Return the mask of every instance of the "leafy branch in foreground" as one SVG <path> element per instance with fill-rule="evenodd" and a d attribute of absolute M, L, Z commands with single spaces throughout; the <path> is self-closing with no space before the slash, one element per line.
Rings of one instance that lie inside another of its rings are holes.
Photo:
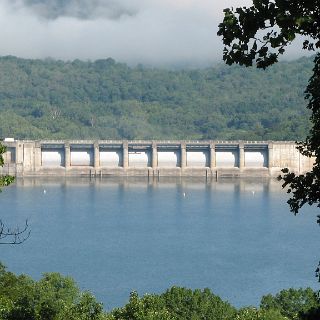
<path fill-rule="evenodd" d="M 219 26 L 218 35 L 222 36 L 224 45 L 223 58 L 227 64 L 237 64 L 248 66 L 255 64 L 259 68 L 264 69 L 278 61 L 278 57 L 285 52 L 285 47 L 299 36 L 305 37 L 301 47 L 307 50 L 314 51 L 320 48 L 320 0 L 306 0 L 291 1 L 281 0 L 252 0 L 252 6 L 224 10 L 225 15 L 223 21 Z M 313 74 L 310 79 L 304 96 L 308 101 L 307 108 L 311 110 L 311 128 L 305 142 L 299 143 L 298 148 L 301 154 L 310 157 L 315 157 L 315 162 L 312 170 L 303 175 L 297 175 L 286 168 L 282 170 L 283 175 L 278 178 L 283 181 L 283 187 L 288 187 L 287 192 L 293 194 L 289 200 L 290 210 L 296 214 L 304 204 L 317 204 L 320 208 L 320 54 L 317 52 L 314 62 Z"/>
<path fill-rule="evenodd" d="M 279 179 L 284 181 L 283 187 L 289 186 L 287 192 L 292 193 L 292 197 L 288 201 L 291 211 L 296 214 L 303 205 L 307 203 L 310 205 L 315 204 L 320 208 L 320 96 L 319 92 L 320 84 L 320 54 L 318 54 L 314 61 L 315 65 L 313 71 L 313 75 L 306 90 L 306 97 L 309 101 L 307 108 L 312 110 L 311 120 L 313 125 L 306 139 L 298 148 L 303 155 L 310 157 L 315 156 L 315 162 L 312 170 L 304 175 L 296 175 L 287 169 L 281 171 L 285 174 Z M 318 223 L 320 223 L 320 218 L 318 215 Z"/>
<path fill-rule="evenodd" d="M 219 24 L 218 36 L 222 36 L 224 45 L 223 56 L 224 61 L 229 65 L 236 63 L 246 66 L 252 66 L 255 61 L 258 68 L 265 68 L 277 62 L 280 55 L 285 52 L 285 48 L 289 45 L 296 39 L 297 35 L 308 37 L 303 41 L 302 48 L 308 50 L 313 51 L 320 48 L 320 10 L 319 1 L 303 0 L 294 1 L 280 0 L 253 0 L 251 7 L 239 7 L 234 10 L 229 8 L 225 9 L 223 22 Z"/>
<path fill-rule="evenodd" d="M 27 219 L 23 228 L 21 228 L 17 227 L 13 228 L 6 227 L 2 220 L 0 218 L 0 245 L 3 244 L 20 244 L 27 240 L 29 237 L 31 232 L 29 229 L 28 222 Z M 2 192 L 1 187 L 5 187 L 9 185 L 14 182 L 14 177 L 9 175 L 2 175 L 4 176 L 0 176 L 0 192 Z M 6 151 L 6 147 L 4 145 L 0 144 L 0 167 L 3 167 L 4 163 L 4 159 L 3 155 Z"/>
<path fill-rule="evenodd" d="M 14 182 L 14 177 L 9 175 L 2 175 L 4 176 L 0 176 L 0 187 L 1 187 L 4 187 L 9 185 Z M 0 145 L 0 166 L 3 167 L 4 165 L 4 159 L 3 155 L 6 151 L 7 150 L 5 146 L 1 144 Z M 0 188 L 0 192 L 2 191 L 1 188 Z"/>

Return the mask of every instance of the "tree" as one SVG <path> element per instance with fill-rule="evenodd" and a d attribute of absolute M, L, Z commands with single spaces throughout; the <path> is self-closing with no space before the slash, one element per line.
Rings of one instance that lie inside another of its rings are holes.
<path fill-rule="evenodd" d="M 282 316 L 287 317 L 287 319 L 300 319 L 301 317 L 305 317 L 315 310 L 319 310 L 319 301 L 316 293 L 311 288 L 301 289 L 303 288 L 297 289 L 289 288 L 291 289 L 282 290 L 274 296 L 270 294 L 263 296 L 261 300 L 260 307 L 263 310 L 276 310 L 280 312 Z"/>
<path fill-rule="evenodd" d="M 320 0 L 299 0 L 295 1 L 285 0 L 253 0 L 252 6 L 233 9 L 225 9 L 223 22 L 219 24 L 218 36 L 222 36 L 224 45 L 223 56 L 224 61 L 229 65 L 234 63 L 246 66 L 251 66 L 255 64 L 258 68 L 264 69 L 278 61 L 279 56 L 285 52 L 285 48 L 295 40 L 298 36 L 302 36 L 302 48 L 313 52 L 320 48 Z M 307 108 L 312 111 L 310 120 L 312 125 L 309 134 L 304 142 L 299 143 L 298 150 L 307 157 L 315 156 L 315 162 L 312 170 L 303 175 L 297 175 L 286 168 L 282 169 L 283 175 L 278 178 L 283 181 L 283 187 L 288 186 L 287 192 L 292 194 L 288 202 L 291 210 L 295 215 L 306 202 L 310 205 L 315 204 L 320 208 L 320 55 L 317 51 L 314 61 L 313 73 L 305 92 L 305 97 L 308 102 Z M 320 223 L 320 215 L 317 222 Z"/>
<path fill-rule="evenodd" d="M 1 187 L 7 186 L 13 182 L 15 178 L 9 175 L 2 175 L 0 178 L 0 193 L 1 191 Z M 4 159 L 3 155 L 6 151 L 6 147 L 0 143 L 0 166 L 3 167 L 4 163 Z"/>
<path fill-rule="evenodd" d="M 95 298 L 88 292 L 81 292 L 74 280 L 72 278 L 63 276 L 58 273 L 45 273 L 38 282 L 26 275 L 18 275 L 7 271 L 5 266 L 0 263 L 0 320 L 62 320 L 66 319 L 71 320 L 106 320 L 107 318 L 101 303 L 97 302 Z"/>
<path fill-rule="evenodd" d="M 147 294 L 142 297 L 139 297 L 138 293 L 134 291 L 130 294 L 130 298 L 128 303 L 123 307 L 114 309 L 111 314 L 110 320 L 176 320 L 174 316 L 167 310 L 163 301 L 158 295 Z"/>
<path fill-rule="evenodd" d="M 22 229 L 18 227 L 14 228 L 10 228 L 6 227 L 2 220 L 0 218 L 0 244 L 20 244 L 26 240 L 30 235 L 30 230 L 28 230 L 28 221 L 25 222 L 25 226 Z M 9 175 L 4 175 L 0 176 L 0 193 L 1 191 L 1 187 L 4 187 L 9 185 L 14 181 L 14 177 Z M 4 160 L 3 155 L 6 151 L 6 147 L 4 146 L 0 143 L 0 165 L 2 168 L 4 164 Z"/>
<path fill-rule="evenodd" d="M 210 289 L 206 288 L 202 290 L 198 289 L 193 290 L 181 287 L 176 287 L 174 286 L 166 291 L 160 296 L 165 302 L 166 308 L 170 314 L 174 315 L 175 319 L 178 320 L 190 319 L 195 320 L 207 319 L 216 320 L 222 320 L 233 319 L 235 314 L 235 308 L 225 301 L 224 301 L 218 296 L 212 293 Z"/>
<path fill-rule="evenodd" d="M 244 307 L 246 308 L 241 308 L 237 313 L 236 318 L 235 316 L 234 320 L 287 320 L 289 319 L 283 316 L 282 316 L 279 310 L 275 310 L 271 309 L 267 310 L 261 309 L 257 309 L 253 307 Z"/>
<path fill-rule="evenodd" d="M 227 302 L 224 301 L 219 297 L 215 295 L 208 289 L 201 290 L 197 289 L 195 290 L 174 286 L 162 294 L 158 295 L 152 294 L 147 294 L 142 297 L 138 296 L 137 292 L 132 292 L 130 295 L 130 300 L 124 307 L 115 309 L 112 311 L 110 320 L 182 320 L 188 319 L 197 320 L 207 319 L 216 320 L 221 320 L 234 319 L 237 310 Z"/>

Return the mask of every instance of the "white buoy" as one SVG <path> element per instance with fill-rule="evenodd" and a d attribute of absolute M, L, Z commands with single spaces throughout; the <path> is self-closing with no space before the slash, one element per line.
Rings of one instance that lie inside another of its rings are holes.
<path fill-rule="evenodd" d="M 186 193 L 184 191 L 183 193 L 183 197 L 186 197 Z"/>
<path fill-rule="evenodd" d="M 44 188 L 43 193 L 46 194 L 46 190 Z"/>
<path fill-rule="evenodd" d="M 253 189 L 252 191 L 252 195 L 254 196 L 255 195 L 255 191 Z"/>

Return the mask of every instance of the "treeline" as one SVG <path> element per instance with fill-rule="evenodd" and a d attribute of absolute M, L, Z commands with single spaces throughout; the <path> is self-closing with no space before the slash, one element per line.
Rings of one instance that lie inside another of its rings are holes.
<path fill-rule="evenodd" d="M 308 132 L 309 116 L 305 108 L 304 91 L 312 70 L 312 58 L 302 58 L 296 61 L 280 63 L 266 71 L 259 70 L 255 68 L 229 67 L 224 65 L 198 70 L 166 70 L 147 68 L 140 66 L 132 68 L 110 59 L 87 62 L 78 60 L 67 62 L 51 60 L 27 60 L 9 56 L 0 58 L 0 137 L 13 137 L 22 139 L 57 138 L 83 139 L 88 138 L 111 139 L 119 138 L 134 139 L 194 139 L 299 140 L 304 138 Z"/>
<path fill-rule="evenodd" d="M 74 281 L 57 273 L 46 273 L 38 282 L 25 275 L 17 275 L 7 271 L 4 266 L 0 263 L 0 320 L 128 320 L 308 320 L 320 319 L 320 304 L 316 293 L 311 289 L 293 289 L 283 290 L 274 296 L 269 294 L 263 297 L 259 308 L 247 307 L 238 309 L 211 292 L 209 289 L 195 290 L 177 287 L 173 287 L 162 294 L 147 294 L 141 297 L 135 292 L 131 293 L 129 301 L 126 305 L 108 312 L 104 311 L 102 305 L 89 292 L 81 292 Z"/>

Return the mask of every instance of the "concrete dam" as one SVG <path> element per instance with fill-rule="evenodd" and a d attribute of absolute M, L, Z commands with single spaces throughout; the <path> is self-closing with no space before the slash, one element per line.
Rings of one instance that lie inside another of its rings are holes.
<path fill-rule="evenodd" d="M 259 141 L 159 141 L 134 140 L 130 141 L 124 140 L 36 140 L 38 141 L 5 139 L 2 143 L 8 148 L 4 156 L 5 163 L 1 170 L 1 174 L 10 174 L 18 177 L 37 176 L 94 176 L 98 177 L 113 176 L 146 176 L 150 177 L 171 176 L 238 177 L 271 177 L 278 176 L 282 168 L 286 167 L 299 175 L 312 169 L 314 158 L 305 157 L 299 153 L 294 142 L 272 141 L 263 142 Z"/>

